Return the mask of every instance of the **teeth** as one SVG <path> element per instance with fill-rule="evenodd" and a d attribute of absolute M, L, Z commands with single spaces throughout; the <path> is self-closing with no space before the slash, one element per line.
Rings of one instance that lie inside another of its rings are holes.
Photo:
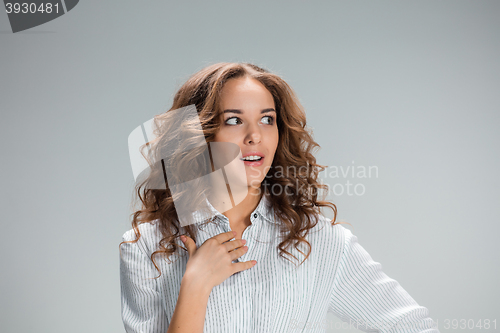
<path fill-rule="evenodd" d="M 255 155 L 253 156 L 248 156 L 241 159 L 251 161 L 260 160 L 261 158 L 261 156 L 257 156 Z"/>

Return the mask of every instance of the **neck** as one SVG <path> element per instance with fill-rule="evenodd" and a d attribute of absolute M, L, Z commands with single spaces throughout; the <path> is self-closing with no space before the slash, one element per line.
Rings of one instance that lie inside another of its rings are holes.
<path fill-rule="evenodd" d="M 250 215 L 255 209 L 258 205 L 261 199 L 263 194 L 261 188 L 248 187 L 248 193 L 246 197 L 239 203 L 234 207 L 230 209 L 223 213 L 229 220 L 232 227 L 237 228 L 242 226 L 245 227 L 251 224 L 250 219 Z"/>

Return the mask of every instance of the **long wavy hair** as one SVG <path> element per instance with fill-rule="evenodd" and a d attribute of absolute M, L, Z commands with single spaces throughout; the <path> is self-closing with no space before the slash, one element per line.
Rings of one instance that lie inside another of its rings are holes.
<path fill-rule="evenodd" d="M 336 222 L 337 208 L 332 202 L 320 200 L 318 196 L 318 190 L 327 190 L 328 185 L 318 183 L 318 174 L 327 167 L 317 164 L 312 152 L 320 146 L 313 140 L 312 133 L 306 125 L 306 116 L 303 108 L 292 88 L 281 78 L 265 69 L 249 63 L 216 63 L 205 68 L 194 74 L 179 88 L 174 97 L 172 107 L 166 112 L 156 116 L 154 120 L 158 128 L 156 141 L 144 144 L 159 153 L 164 147 L 160 143 L 165 141 L 163 137 L 172 127 L 168 120 L 170 111 L 194 105 L 196 109 L 206 142 L 212 142 L 221 125 L 221 91 L 227 81 L 234 78 L 249 77 L 261 82 L 273 96 L 277 114 L 277 125 L 279 133 L 279 140 L 273 162 L 261 186 L 264 193 L 271 193 L 270 189 L 277 186 L 287 190 L 268 196 L 276 220 L 279 224 L 284 236 L 278 247 L 280 256 L 289 260 L 285 255 L 298 259 L 287 250 L 292 245 L 305 256 L 301 264 L 308 258 L 311 252 L 311 244 L 304 238 L 318 222 L 317 217 L 322 206 L 333 210 L 334 218 L 329 222 L 333 225 L 344 222 Z M 180 249 L 187 250 L 175 241 L 181 234 L 181 227 L 170 188 L 166 183 L 162 189 L 151 185 L 151 179 L 159 176 L 153 173 L 141 183 L 136 183 L 134 203 L 139 199 L 141 208 L 131 214 L 136 239 L 128 242 L 137 242 L 141 236 L 138 226 L 143 223 L 151 223 L 156 220 L 162 236 L 157 249 L 151 255 L 151 260 L 162 276 L 153 256 L 164 254 L 170 262 L 170 256 Z M 198 156 L 188 155 L 180 157 L 183 162 L 175 164 L 182 166 L 192 165 Z M 196 241 L 195 225 L 191 224 L 183 227 L 186 235 Z M 302 243 L 306 244 L 309 249 L 307 255 L 297 247 Z M 161 168 L 156 168 L 157 172 L 161 172 Z"/>

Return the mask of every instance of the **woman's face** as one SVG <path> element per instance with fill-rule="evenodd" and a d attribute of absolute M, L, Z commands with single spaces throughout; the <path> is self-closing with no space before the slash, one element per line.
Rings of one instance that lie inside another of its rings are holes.
<path fill-rule="evenodd" d="M 220 130 L 215 136 L 215 142 L 229 142 L 237 144 L 240 148 L 244 161 L 248 186 L 258 188 L 269 170 L 274 158 L 278 143 L 279 135 L 276 119 L 277 115 L 272 94 L 258 81 L 251 78 L 246 77 L 228 80 L 223 87 L 221 97 L 222 121 Z M 260 157 L 260 160 L 255 160 L 256 156 Z"/>

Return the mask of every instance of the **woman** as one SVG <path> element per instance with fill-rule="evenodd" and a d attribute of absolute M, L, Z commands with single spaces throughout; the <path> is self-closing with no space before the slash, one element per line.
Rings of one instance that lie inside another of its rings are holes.
<path fill-rule="evenodd" d="M 143 183 L 136 188 L 143 207 L 133 215 L 132 229 L 125 233 L 121 245 L 121 265 L 122 317 L 127 332 L 324 332 L 327 312 L 332 312 L 358 329 L 385 332 L 438 332 L 425 307 L 419 306 L 401 286 L 382 272 L 381 268 L 359 244 L 350 230 L 336 223 L 336 207 L 332 202 L 318 200 L 317 190 L 326 188 L 316 181 L 324 166 L 318 165 L 311 151 L 318 146 L 307 129 L 305 113 L 293 91 L 280 77 L 252 64 L 244 63 L 219 63 L 207 67 L 191 77 L 175 95 L 171 111 L 195 104 L 206 143 L 231 143 L 238 146 L 243 159 L 248 194 L 229 210 L 221 212 L 209 204 L 214 219 L 199 213 L 189 225 L 181 225 L 174 203 L 172 188 L 160 189 L 146 188 Z M 320 214 L 320 206 L 334 210 L 334 220 L 330 221 Z M 214 191 L 207 198 L 209 203 L 214 203 L 219 192 Z M 158 143 L 162 141 L 162 133 L 170 132 L 164 128 L 159 133 Z M 168 124 L 161 116 L 157 116 L 158 123 Z M 194 199 L 199 193 L 191 193 Z"/>

